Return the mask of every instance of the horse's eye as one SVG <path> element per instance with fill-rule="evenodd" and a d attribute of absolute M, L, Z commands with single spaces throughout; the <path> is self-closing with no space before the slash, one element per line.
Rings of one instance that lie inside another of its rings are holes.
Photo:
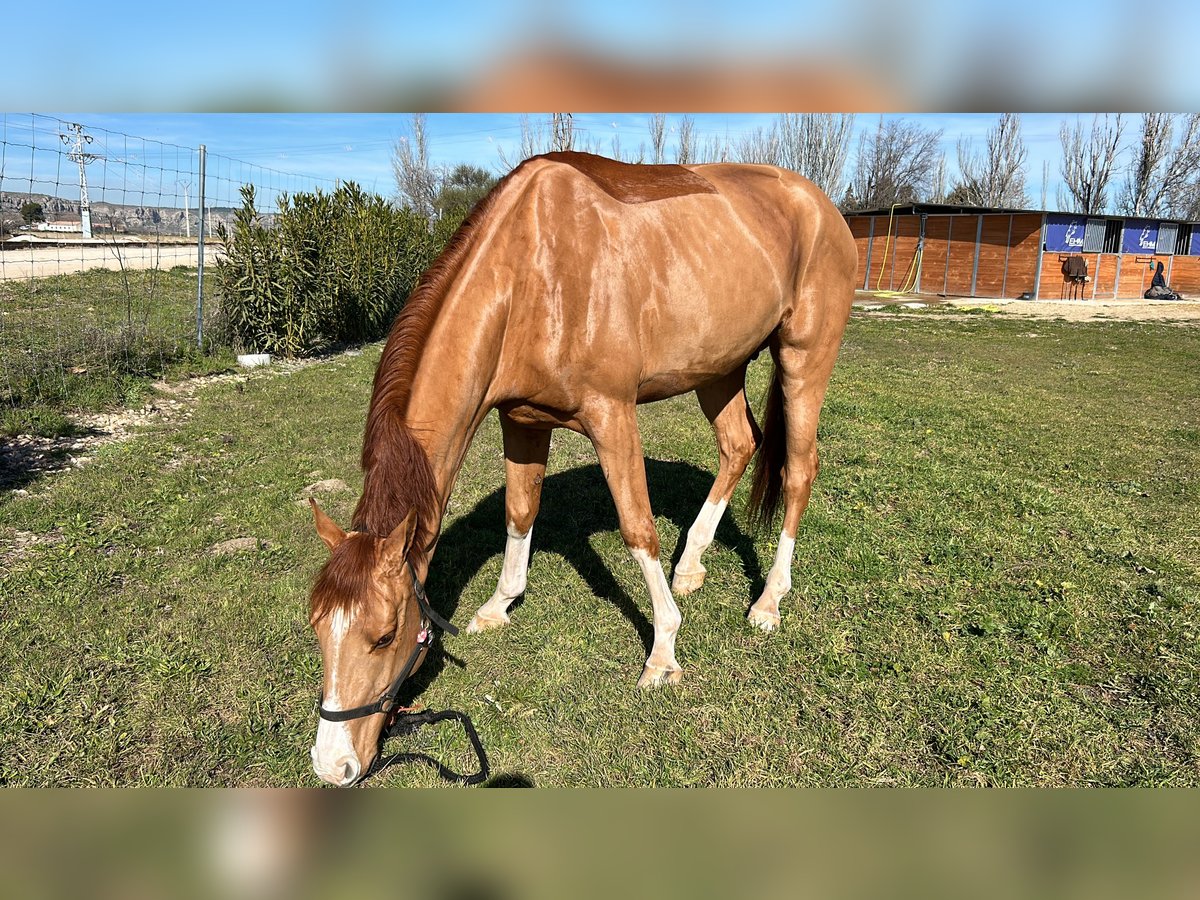
<path fill-rule="evenodd" d="M 374 649 L 381 649 L 390 645 L 393 641 L 395 637 L 395 632 L 393 631 L 382 637 L 375 642 Z"/>

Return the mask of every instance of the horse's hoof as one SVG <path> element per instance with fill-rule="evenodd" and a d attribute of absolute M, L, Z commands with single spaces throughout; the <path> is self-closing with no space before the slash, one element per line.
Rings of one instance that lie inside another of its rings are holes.
<path fill-rule="evenodd" d="M 765 632 L 771 632 L 777 629 L 781 623 L 781 618 L 777 613 L 773 613 L 751 608 L 747 616 L 747 622 Z"/>
<path fill-rule="evenodd" d="M 697 590 L 703 585 L 706 575 L 706 571 L 702 566 L 697 572 L 687 572 L 675 571 L 672 581 L 672 592 L 679 596 L 685 596 Z"/>
<path fill-rule="evenodd" d="M 682 668 L 664 668 L 647 664 L 641 676 L 638 681 L 637 686 L 642 689 L 656 688 L 668 684 L 679 684 L 682 678 Z"/>
<path fill-rule="evenodd" d="M 480 633 L 489 630 L 496 629 L 508 624 L 510 620 L 507 616 L 500 618 L 483 617 L 477 612 L 464 630 L 468 633 Z"/>

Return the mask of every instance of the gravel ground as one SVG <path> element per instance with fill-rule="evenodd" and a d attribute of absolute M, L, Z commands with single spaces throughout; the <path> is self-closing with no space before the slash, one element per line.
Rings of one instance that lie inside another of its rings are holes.
<path fill-rule="evenodd" d="M 931 307 L 980 308 L 993 309 L 1000 315 L 1037 319 L 1061 319 L 1069 321 L 1153 321 L 1191 323 L 1200 324 L 1200 301 L 1190 299 L 1181 301 L 1126 300 L 1092 301 L 1021 301 L 1009 299 L 989 299 L 925 297 L 917 295 L 897 298 L 878 298 L 866 292 L 860 292 L 855 302 L 856 309 L 877 308 L 885 312 L 888 307 L 920 304 Z"/>
<path fill-rule="evenodd" d="M 269 366 L 191 379 L 173 384 L 158 381 L 154 386 L 159 394 L 138 408 L 83 415 L 72 418 L 80 431 L 78 435 L 66 437 L 40 437 L 25 435 L 0 440 L 0 490 L 24 491 L 23 486 L 43 475 L 85 465 L 97 449 L 109 443 L 126 439 L 145 427 L 162 423 L 185 420 L 190 416 L 197 390 L 212 384 L 244 381 L 255 378 L 290 374 L 324 360 L 324 358 L 300 360 L 279 360 Z"/>
<path fill-rule="evenodd" d="M 1042 319 L 1064 319 L 1069 321 L 1118 320 L 1133 321 L 1185 321 L 1200 324 L 1200 301 L 1189 300 L 1177 301 L 1127 300 L 1115 301 L 965 301 L 953 300 L 948 303 L 953 306 L 997 306 L 1000 314 Z"/>

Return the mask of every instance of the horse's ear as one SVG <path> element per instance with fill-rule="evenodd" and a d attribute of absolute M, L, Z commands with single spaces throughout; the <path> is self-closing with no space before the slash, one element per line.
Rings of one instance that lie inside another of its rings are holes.
<path fill-rule="evenodd" d="M 380 558 L 380 567 L 385 574 L 392 575 L 398 574 L 403 567 L 416 529 L 416 510 L 412 509 L 402 522 L 395 527 L 383 543 Z"/>
<path fill-rule="evenodd" d="M 309 501 L 313 511 L 317 532 L 332 553 L 346 538 L 346 533 L 329 517 L 319 507 L 315 499 L 310 497 Z"/>

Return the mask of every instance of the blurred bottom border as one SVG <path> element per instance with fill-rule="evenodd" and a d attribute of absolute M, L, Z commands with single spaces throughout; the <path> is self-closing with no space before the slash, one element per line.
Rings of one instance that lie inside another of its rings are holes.
<path fill-rule="evenodd" d="M 411 896 L 507 900 L 511 898 L 609 897 L 630 893 L 659 897 L 1010 897 L 1195 897 L 1200 884 L 1193 792 L 1172 790 L 850 791 L 652 791 L 394 792 L 137 790 L 104 792 L 14 791 L 4 793 L 0 857 L 10 897 L 328 897 L 399 888 Z"/>

